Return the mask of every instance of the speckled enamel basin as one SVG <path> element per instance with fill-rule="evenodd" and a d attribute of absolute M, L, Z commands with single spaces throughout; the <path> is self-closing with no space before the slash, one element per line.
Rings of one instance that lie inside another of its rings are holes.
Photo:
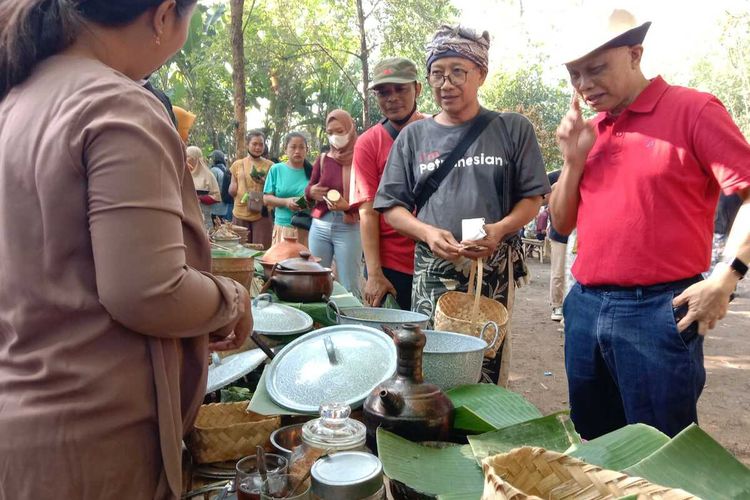
<path fill-rule="evenodd" d="M 481 376 L 482 363 L 487 343 L 482 339 L 463 334 L 442 331 L 428 330 L 422 330 L 426 337 L 426 343 L 423 356 L 423 373 L 425 382 L 436 384 L 444 391 L 460 385 L 478 383 Z"/>

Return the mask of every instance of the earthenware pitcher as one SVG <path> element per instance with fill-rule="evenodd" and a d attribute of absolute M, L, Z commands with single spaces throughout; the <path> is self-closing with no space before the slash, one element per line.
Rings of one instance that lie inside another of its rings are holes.
<path fill-rule="evenodd" d="M 423 383 L 422 359 L 426 338 L 418 325 L 406 324 L 402 328 L 393 331 L 393 338 L 397 351 L 397 371 L 395 375 L 376 387 L 365 402 L 363 411 L 367 432 L 367 444 L 374 451 L 376 447 L 375 437 L 377 428 L 381 427 L 412 441 L 448 441 L 453 423 L 453 406 L 449 398 L 435 384 Z"/>

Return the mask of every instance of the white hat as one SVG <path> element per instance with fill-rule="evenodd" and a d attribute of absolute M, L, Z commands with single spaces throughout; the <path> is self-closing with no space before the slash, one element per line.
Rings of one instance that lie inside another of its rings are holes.
<path fill-rule="evenodd" d="M 578 24 L 565 43 L 562 56 L 563 64 L 568 64 L 583 58 L 597 51 L 616 47 L 637 45 L 642 43 L 651 24 L 649 21 L 639 25 L 633 14 L 623 9 L 615 9 L 604 19 L 595 19 L 582 25 Z"/>

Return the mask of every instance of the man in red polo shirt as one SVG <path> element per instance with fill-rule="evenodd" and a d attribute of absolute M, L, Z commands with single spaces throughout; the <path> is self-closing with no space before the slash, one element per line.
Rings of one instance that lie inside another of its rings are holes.
<path fill-rule="evenodd" d="M 750 262 L 750 147 L 720 101 L 710 94 L 667 84 L 660 76 L 648 81 L 640 70 L 643 42 L 650 23 L 637 25 L 631 13 L 616 9 L 608 19 L 606 31 L 568 59 L 566 64 L 575 92 L 569 111 L 557 131 L 565 166 L 551 200 L 553 226 L 563 235 L 578 227 L 578 255 L 572 271 L 578 282 L 564 301 L 565 357 L 572 420 L 582 437 L 591 439 L 636 421 L 649 424 L 672 436 L 697 419 L 696 404 L 704 385 L 703 336 L 725 314 L 730 294 Z M 745 204 L 730 236 L 735 242 L 731 266 L 723 266 L 704 282 L 700 276 L 710 263 L 714 211 L 720 191 L 740 194 Z M 600 114 L 588 122 L 582 118 L 578 97 Z"/>
<path fill-rule="evenodd" d="M 417 68 L 411 60 L 396 57 L 380 61 L 375 67 L 371 89 L 375 95 L 384 119 L 361 135 L 355 145 L 353 161 L 356 191 L 355 202 L 360 204 L 360 227 L 367 272 L 367 281 L 364 292 L 364 298 L 368 305 L 378 307 L 387 293 L 394 294 L 401 309 L 410 310 L 415 242 L 401 235 L 385 222 L 383 215 L 373 208 L 373 202 L 391 149 L 397 135 L 406 125 L 424 117 L 417 110 L 417 98 L 421 92 L 421 85 L 417 80 Z"/>

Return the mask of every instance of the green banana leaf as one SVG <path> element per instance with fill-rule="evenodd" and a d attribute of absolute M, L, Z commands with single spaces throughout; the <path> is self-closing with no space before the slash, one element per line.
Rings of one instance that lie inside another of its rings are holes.
<path fill-rule="evenodd" d="M 563 452 L 571 446 L 581 442 L 580 436 L 576 433 L 567 412 L 559 412 L 544 417 L 505 427 L 499 430 L 490 432 L 475 436 L 469 436 L 469 443 L 478 462 L 487 457 L 500 453 L 504 453 L 521 446 L 538 446 L 552 451 Z"/>
<path fill-rule="evenodd" d="M 680 488 L 705 499 L 717 500 L 732 499 L 750 499 L 750 469 L 741 463 L 697 425 L 692 424 L 655 452 L 623 472 L 635 476 L 639 476 L 661 485 Z"/>
<path fill-rule="evenodd" d="M 470 445 L 451 445 L 444 448 L 427 447 L 407 440 L 380 428 L 377 431 L 378 454 L 382 462 L 385 475 L 390 479 L 404 484 L 416 492 L 432 497 L 442 494 L 464 494 L 476 499 L 481 496 L 484 480 L 482 471 L 475 460 Z"/>
<path fill-rule="evenodd" d="M 454 428 L 470 432 L 479 433 L 495 430 L 522 422 L 542 417 L 541 412 L 532 404 L 521 396 L 508 390 L 492 384 L 471 384 L 457 387 L 448 391 L 447 394 L 454 406 L 455 410 Z"/>
<path fill-rule="evenodd" d="M 650 455 L 669 442 L 669 437 L 654 428 L 644 424 L 632 424 L 587 442 L 571 446 L 565 453 L 588 463 L 607 469 L 620 471 L 635 464 Z"/>
<path fill-rule="evenodd" d="M 437 500 L 476 500 L 481 497 L 483 490 L 478 490 L 466 493 L 446 494 L 442 494 L 437 496 Z"/>

